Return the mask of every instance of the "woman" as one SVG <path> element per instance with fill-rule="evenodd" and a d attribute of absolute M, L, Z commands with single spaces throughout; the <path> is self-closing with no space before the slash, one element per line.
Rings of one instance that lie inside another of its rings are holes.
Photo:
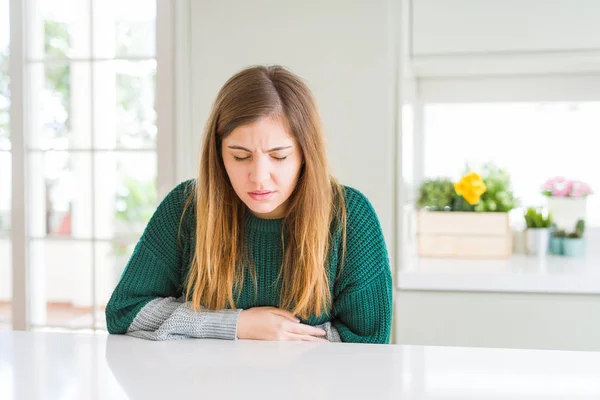
<path fill-rule="evenodd" d="M 229 79 L 220 91 L 206 126 L 198 179 L 181 183 L 165 197 L 149 222 L 106 308 L 106 317 L 109 332 L 156 340 L 203 338 L 388 343 L 391 329 L 392 305 L 392 284 L 388 255 L 378 219 L 369 201 L 357 190 L 341 185 L 329 174 L 321 125 L 314 99 L 306 85 L 296 76 L 281 66 L 247 68 Z"/>

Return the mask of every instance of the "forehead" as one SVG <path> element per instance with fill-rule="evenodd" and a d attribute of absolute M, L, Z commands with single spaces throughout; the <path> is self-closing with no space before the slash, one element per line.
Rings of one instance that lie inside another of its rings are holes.
<path fill-rule="evenodd" d="M 224 142 L 233 143 L 231 142 L 239 143 L 254 144 L 259 145 L 264 143 L 282 145 L 286 143 L 290 143 L 294 141 L 293 137 L 287 126 L 281 118 L 267 117 L 262 117 L 256 121 L 242 125 L 234 129 L 224 140 Z"/>

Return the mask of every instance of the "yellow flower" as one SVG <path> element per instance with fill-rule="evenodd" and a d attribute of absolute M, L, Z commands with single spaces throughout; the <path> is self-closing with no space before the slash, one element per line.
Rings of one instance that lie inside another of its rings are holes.
<path fill-rule="evenodd" d="M 474 205 L 479 203 L 482 194 L 486 192 L 486 187 L 482 179 L 476 172 L 471 172 L 464 176 L 463 176 L 459 182 L 455 183 L 454 187 L 457 194 L 462 196 L 469 204 Z"/>

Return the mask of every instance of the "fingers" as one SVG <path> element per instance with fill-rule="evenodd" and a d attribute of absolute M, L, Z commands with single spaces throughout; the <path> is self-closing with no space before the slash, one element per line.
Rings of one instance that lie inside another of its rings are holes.
<path fill-rule="evenodd" d="M 286 310 L 276 308 L 272 308 L 272 313 L 283 317 L 293 322 L 298 322 L 301 321 L 290 312 Z"/>
<path fill-rule="evenodd" d="M 314 342 L 328 342 L 328 340 L 324 338 L 308 335 L 290 334 L 289 339 L 287 340 L 293 341 Z"/>
<path fill-rule="evenodd" d="M 329 342 L 328 339 L 320 337 L 310 336 L 311 335 L 306 335 L 303 337 L 303 341 L 310 342 L 324 342 L 328 343 Z"/>
<path fill-rule="evenodd" d="M 318 337 L 326 336 L 327 332 L 325 330 L 308 325 L 302 324 L 293 324 L 289 329 L 291 333 L 302 335 L 308 335 Z"/>

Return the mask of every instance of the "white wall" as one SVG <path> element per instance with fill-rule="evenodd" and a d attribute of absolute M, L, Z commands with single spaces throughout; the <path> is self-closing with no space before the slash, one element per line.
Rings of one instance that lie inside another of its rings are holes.
<path fill-rule="evenodd" d="M 418 345 L 459 346 L 600 351 L 600 297 L 596 295 L 564 295 L 517 293 L 448 292 L 426 291 L 400 291 L 396 299 L 397 343 Z"/>
<path fill-rule="evenodd" d="M 461 54 L 496 53 L 550 52 L 564 52 L 600 50 L 600 36 L 598 32 L 600 17 L 600 2 L 595 0 L 412 0 L 413 30 L 412 51 L 415 56 L 442 56 Z"/>
<path fill-rule="evenodd" d="M 482 76 L 587 73 L 600 71 L 600 2 L 593 0 L 507 0 L 503 1 L 489 0 L 409 0 L 411 5 L 411 21 L 412 27 L 410 43 L 411 64 L 413 69 L 420 77 Z"/>
<path fill-rule="evenodd" d="M 379 215 L 392 259 L 393 255 L 395 208 L 395 132 L 397 100 L 396 93 L 398 67 L 397 0 L 377 0 L 358 2 L 309 0 L 291 3 L 274 0 L 242 1 L 229 0 L 213 1 L 191 1 L 190 23 L 191 27 L 191 90 L 193 114 L 191 135 L 189 148 L 199 151 L 201 134 L 211 106 L 219 89 L 232 74 L 247 66 L 257 64 L 282 64 L 304 78 L 315 94 L 324 124 L 332 172 L 344 183 L 360 190 L 370 199 Z M 179 173 L 180 179 L 195 176 L 196 160 Z"/>

